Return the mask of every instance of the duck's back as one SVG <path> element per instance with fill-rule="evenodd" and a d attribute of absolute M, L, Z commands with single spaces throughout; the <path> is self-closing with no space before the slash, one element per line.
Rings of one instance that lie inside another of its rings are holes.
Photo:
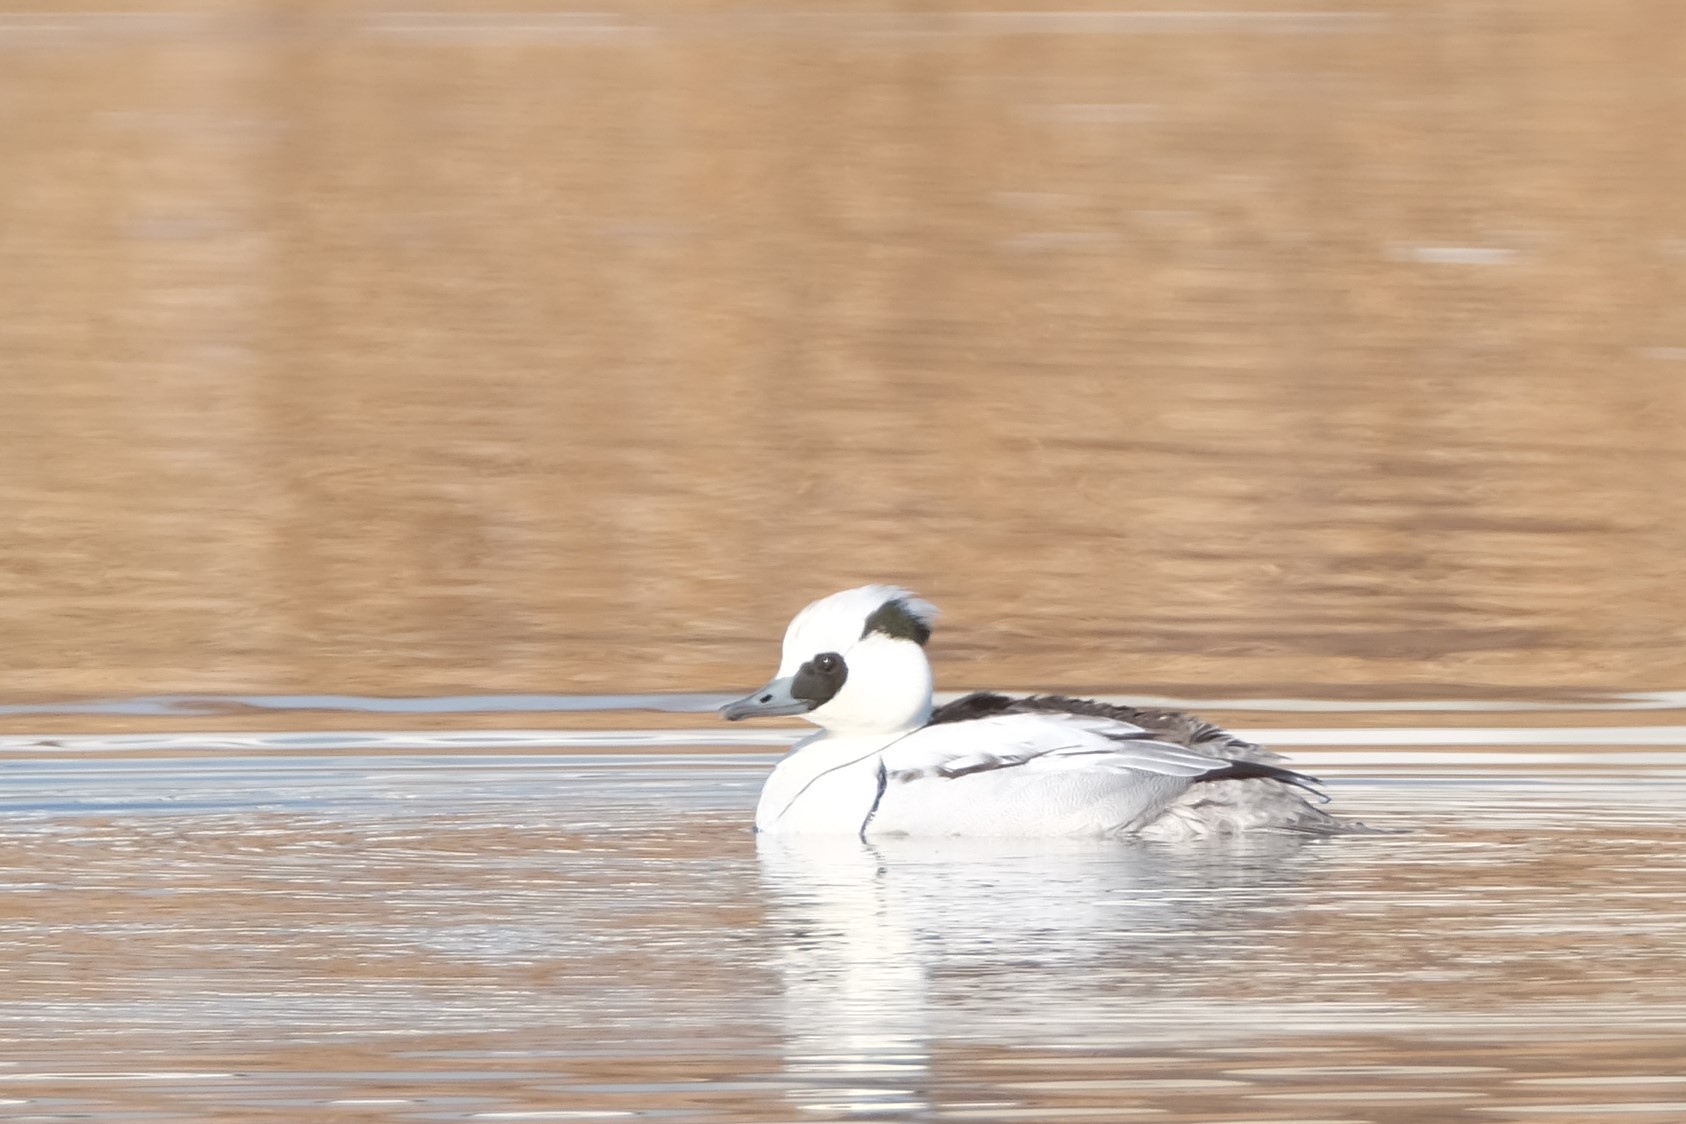
<path fill-rule="evenodd" d="M 1067 714 L 1108 719 L 1138 727 L 1158 739 L 1196 749 L 1225 759 L 1241 761 L 1281 761 L 1282 755 L 1245 740 L 1216 725 L 1185 712 L 1156 708 L 1139 708 L 1060 695 L 1036 695 L 1016 697 L 980 690 L 935 708 L 927 726 L 999 715 L 1023 713 Z"/>
<path fill-rule="evenodd" d="M 872 833 L 1068 836 L 1073 835 L 1135 835 L 1153 838 L 1181 838 L 1259 829 L 1323 833 L 1342 830 L 1343 824 L 1306 801 L 1305 791 L 1317 792 L 1311 779 L 1270 763 L 1279 756 L 1191 715 L 1054 696 L 1011 697 L 978 692 L 940 707 L 926 726 L 886 749 L 884 787 L 867 829 Z"/>

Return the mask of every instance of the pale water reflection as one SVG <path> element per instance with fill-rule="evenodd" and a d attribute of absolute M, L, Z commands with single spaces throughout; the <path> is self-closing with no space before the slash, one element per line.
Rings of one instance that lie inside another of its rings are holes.
<path fill-rule="evenodd" d="M 1182 974 L 1199 974 L 1213 951 L 1194 938 L 1202 932 L 1250 924 L 1245 905 L 1235 909 L 1233 891 L 1244 886 L 1255 903 L 1294 880 L 1291 857 L 1301 844 L 1284 838 L 1250 840 L 1217 850 L 1110 845 L 1091 841 L 885 840 L 875 843 L 762 836 L 758 842 L 783 990 L 793 1098 L 808 1110 L 824 1104 L 863 1114 L 933 1109 L 931 1058 L 936 1041 L 964 1040 L 963 1024 L 1010 1026 L 1075 1042 L 1117 1031 L 1119 999 L 1128 992 L 1132 1006 Z M 849 1088 L 850 1076 L 876 1073 L 881 1079 L 866 1088 Z M 1121 989 L 1121 972 L 1134 984 Z"/>
<path fill-rule="evenodd" d="M 1326 778 L 1341 811 L 1408 834 L 1309 841 L 1262 838 L 1193 847 L 990 841 L 760 842 L 746 828 L 768 752 L 581 752 L 537 743 L 479 753 L 388 740 L 376 751 L 241 745 L 179 733 L 168 747 L 0 744 L 0 1094 L 8 1120 L 230 1120 L 654 1119 L 699 1121 L 1156 1119 L 1178 1121 L 1675 1120 L 1686 1110 L 1685 902 L 1686 756 L 1661 744 L 1628 762 L 1587 746 L 1547 751 L 1368 750 L 1353 742 L 1294 755 Z"/>

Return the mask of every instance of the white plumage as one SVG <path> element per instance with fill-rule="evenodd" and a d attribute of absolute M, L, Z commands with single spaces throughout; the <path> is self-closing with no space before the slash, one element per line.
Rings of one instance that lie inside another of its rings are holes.
<path fill-rule="evenodd" d="M 1278 756 L 1183 713 L 1128 708 L 1050 695 L 1017 699 L 980 692 L 933 711 L 931 673 L 923 648 L 936 612 L 932 606 L 897 587 L 874 585 L 837 593 L 805 607 L 787 628 L 778 676 L 764 688 L 721 709 L 727 719 L 797 713 L 823 729 L 795 746 L 768 777 L 758 806 L 755 825 L 761 832 L 799 834 L 1020 836 L 1134 836 L 1168 839 L 1257 830 L 1328 833 L 1349 827 L 1307 801 L 1305 793 L 1318 794 L 1311 779 L 1272 763 Z"/>

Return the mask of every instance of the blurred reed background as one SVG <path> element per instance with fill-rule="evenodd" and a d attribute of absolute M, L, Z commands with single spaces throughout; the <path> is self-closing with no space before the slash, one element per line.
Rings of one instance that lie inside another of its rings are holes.
<path fill-rule="evenodd" d="M 1284 13 L 1256 0 L 1093 6 L 623 4 L 590 8 L 307 0 L 117 3 L 77 12 L 0 0 L 0 693 L 11 699 L 167 691 L 712 691 L 761 682 L 788 614 L 814 596 L 869 579 L 910 583 L 948 611 L 934 648 L 942 685 L 1334 694 L 1679 687 L 1686 677 L 1686 6 L 1670 0 L 1378 0 Z"/>

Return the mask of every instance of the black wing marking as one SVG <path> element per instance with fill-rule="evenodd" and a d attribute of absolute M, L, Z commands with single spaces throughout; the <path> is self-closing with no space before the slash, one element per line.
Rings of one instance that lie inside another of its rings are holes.
<path fill-rule="evenodd" d="M 1153 738 L 1193 748 L 1231 760 L 1265 761 L 1279 759 L 1280 755 L 1232 734 L 1222 728 L 1187 713 L 1161 709 L 1131 707 L 1059 695 L 1035 695 L 1015 698 L 993 692 L 979 691 L 952 701 L 934 710 L 927 725 L 932 725 L 1019 713 L 1062 713 L 1116 720 L 1143 728 Z"/>
<path fill-rule="evenodd" d="M 1268 779 L 1298 788 L 1313 795 L 1323 802 L 1328 802 L 1330 798 L 1320 787 L 1321 782 L 1316 778 L 1288 769 L 1258 761 L 1234 761 L 1224 767 L 1202 775 L 1194 779 L 1194 783 L 1201 783 L 1228 780 Z"/>
<path fill-rule="evenodd" d="M 1225 732 L 1187 716 L 1173 714 L 1180 736 L 1160 736 L 1119 716 L 1144 712 L 1052 696 L 1018 700 L 995 694 L 975 694 L 943 707 L 938 721 L 912 733 L 906 752 L 885 756 L 890 780 L 900 784 L 923 780 L 961 781 L 973 776 L 1014 770 L 1024 766 L 1094 769 L 1102 773 L 1128 771 L 1182 778 L 1185 782 L 1262 780 L 1296 787 L 1322 796 L 1313 777 L 1247 754 L 1248 744 L 1235 739 L 1240 749 L 1229 746 Z M 1186 730 L 1195 726 L 1216 735 L 1188 740 Z"/>
<path fill-rule="evenodd" d="M 1329 799 L 1319 786 L 1323 783 L 1316 778 L 1296 771 L 1262 762 L 1244 761 L 1223 761 L 1207 772 L 1186 777 L 1190 784 L 1228 780 L 1270 780 L 1300 788 L 1324 800 Z M 891 774 L 891 778 L 902 783 L 927 777 L 951 780 L 975 774 L 1002 770 L 1029 764 L 1035 757 L 997 756 L 984 756 L 955 767 L 940 766 L 929 769 L 907 769 Z M 1077 757 L 1107 757 L 1106 751 L 1093 750 L 1062 754 L 1067 759 Z M 1121 741 L 1138 739 L 1116 739 Z"/>

